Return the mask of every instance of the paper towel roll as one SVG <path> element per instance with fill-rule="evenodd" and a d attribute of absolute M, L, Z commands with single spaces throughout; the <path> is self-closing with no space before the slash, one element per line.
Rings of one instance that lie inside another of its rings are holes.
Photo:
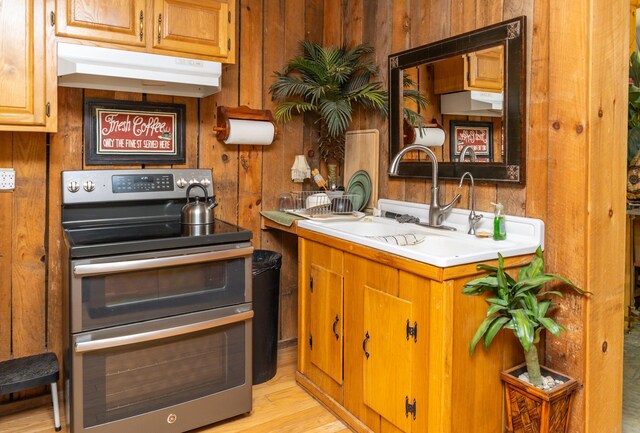
<path fill-rule="evenodd" d="M 228 138 L 224 141 L 228 144 L 270 145 L 273 142 L 275 129 L 273 123 L 266 121 L 261 121 L 234 119 L 229 119 L 230 130 Z"/>
<path fill-rule="evenodd" d="M 414 128 L 416 136 L 416 138 L 413 144 L 420 144 L 428 146 L 442 146 L 445 140 L 445 133 L 443 129 L 436 127 L 425 127 L 421 128 Z M 422 134 L 421 136 L 420 129 L 422 129 Z"/>

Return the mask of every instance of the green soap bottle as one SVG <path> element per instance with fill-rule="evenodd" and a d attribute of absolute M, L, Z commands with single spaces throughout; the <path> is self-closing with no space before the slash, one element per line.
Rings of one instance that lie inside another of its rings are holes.
<path fill-rule="evenodd" d="M 494 224 L 494 228 L 493 239 L 498 241 L 501 240 L 505 240 L 506 238 L 505 218 L 503 214 L 502 214 L 504 206 L 499 203 L 492 203 L 495 207 Z"/>

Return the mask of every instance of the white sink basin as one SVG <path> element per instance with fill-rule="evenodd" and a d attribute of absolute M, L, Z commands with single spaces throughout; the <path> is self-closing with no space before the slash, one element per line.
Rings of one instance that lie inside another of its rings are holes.
<path fill-rule="evenodd" d="M 373 237 L 380 237 L 398 235 L 420 232 L 425 233 L 417 225 L 411 224 L 406 224 L 402 225 L 393 220 L 382 218 L 374 218 L 370 217 L 362 220 L 347 222 L 328 222 L 322 225 L 329 227 L 334 230 L 345 232 L 358 236 Z"/>
<path fill-rule="evenodd" d="M 435 229 L 409 223 L 402 224 L 393 219 L 381 217 L 366 217 L 360 220 L 346 221 L 332 221 L 302 220 L 297 223 L 299 227 L 314 231 L 439 267 L 446 267 L 496 259 L 498 252 L 507 257 L 533 253 L 538 246 L 543 246 L 544 234 L 544 225 L 541 220 L 529 218 L 506 216 L 507 240 L 495 241 L 491 238 L 481 238 L 467 234 L 468 227 L 467 218 L 469 211 L 465 209 L 453 209 L 447 217 L 445 224 L 457 228 L 455 231 Z M 379 200 L 379 207 L 383 210 L 401 214 L 406 213 L 426 220 L 428 213 L 428 205 L 384 200 Z M 493 224 L 493 215 L 479 212 L 483 217 L 478 227 L 478 231 L 491 231 Z"/>

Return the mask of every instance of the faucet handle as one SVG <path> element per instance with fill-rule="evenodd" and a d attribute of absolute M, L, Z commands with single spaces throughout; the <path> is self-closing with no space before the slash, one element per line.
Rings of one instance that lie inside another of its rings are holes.
<path fill-rule="evenodd" d="M 441 206 L 441 210 L 444 212 L 445 212 L 452 208 L 461 198 L 461 194 L 457 193 L 454 197 L 451 202 L 443 206 Z"/>
<path fill-rule="evenodd" d="M 471 210 L 468 217 L 469 227 L 468 234 L 475 235 L 476 233 L 476 226 L 479 221 L 483 218 L 483 214 L 477 215 L 474 210 Z"/>

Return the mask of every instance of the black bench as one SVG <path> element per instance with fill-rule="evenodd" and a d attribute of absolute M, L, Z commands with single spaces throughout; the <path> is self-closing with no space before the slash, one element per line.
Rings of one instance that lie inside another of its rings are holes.
<path fill-rule="evenodd" d="M 57 358 L 54 353 L 49 352 L 41 354 L 8 360 L 0 363 L 0 394 L 5 394 L 17 392 L 36 387 L 50 384 L 54 410 L 54 423 L 56 432 L 61 430 L 57 390 L 57 383 L 59 376 L 59 370 Z"/>

